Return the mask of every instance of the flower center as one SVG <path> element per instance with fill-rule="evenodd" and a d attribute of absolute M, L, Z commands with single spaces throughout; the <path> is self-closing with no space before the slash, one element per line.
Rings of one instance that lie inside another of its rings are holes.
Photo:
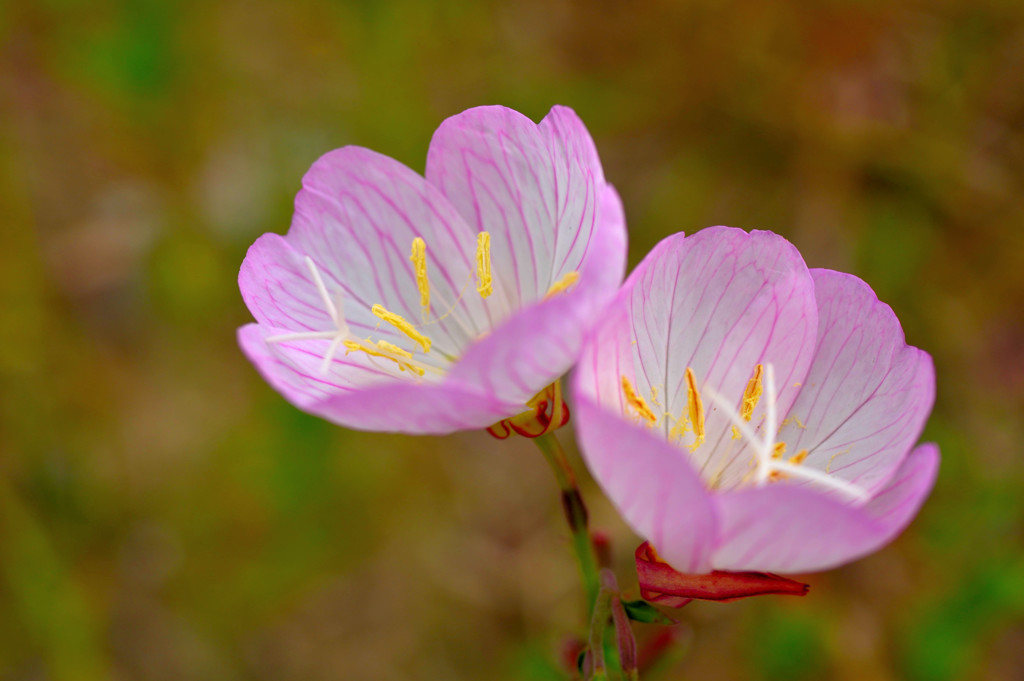
<path fill-rule="evenodd" d="M 751 483 L 758 486 L 790 478 L 806 480 L 842 494 L 855 501 L 867 501 L 869 494 L 860 487 L 811 466 L 803 465 L 809 454 L 805 448 L 786 459 L 787 443 L 777 440 L 779 427 L 773 365 L 758 363 L 740 399 L 738 411 L 731 403 L 706 385 L 702 390 L 731 421 L 732 440 L 745 440 L 747 445 L 754 453 L 750 471 L 740 479 L 738 484 Z M 641 424 L 652 428 L 663 422 L 670 443 L 682 446 L 687 433 L 693 432 L 693 437 L 687 449 L 694 454 L 706 441 L 704 405 L 693 368 L 687 367 L 685 375 L 687 390 L 687 405 L 678 416 L 664 410 L 659 418 L 625 376 L 620 379 L 627 409 L 633 411 Z M 763 421 L 754 429 L 750 423 L 762 396 L 766 396 Z M 712 487 L 718 487 L 724 470 L 713 475 L 707 484 Z M 656 389 L 652 387 L 651 403 L 659 407 Z M 794 417 L 790 417 L 802 428 L 802 424 Z M 727 455 L 726 459 L 730 466 L 732 458 Z M 705 466 L 711 458 L 710 454 L 705 461 Z"/>
<path fill-rule="evenodd" d="M 417 359 L 417 346 L 423 355 L 430 353 L 433 345 L 432 339 L 423 331 L 423 327 L 440 322 L 450 317 L 471 337 L 476 336 L 460 317 L 456 308 L 465 293 L 465 286 L 452 304 L 441 301 L 447 308 L 444 313 L 431 319 L 431 293 L 427 257 L 427 245 L 421 237 L 415 237 L 412 242 L 410 259 L 416 287 L 420 297 L 422 323 L 417 325 L 378 303 L 371 306 L 370 312 L 412 342 L 412 349 L 406 349 L 382 339 L 358 338 L 351 332 L 344 315 L 342 290 L 338 290 L 333 298 L 329 293 L 318 268 L 310 256 L 305 256 L 304 261 L 327 315 L 334 324 L 334 329 L 319 331 L 308 331 L 268 336 L 265 341 L 270 344 L 306 340 L 330 340 L 319 368 L 321 375 L 326 375 L 339 348 L 344 347 L 346 355 L 353 352 L 363 353 L 375 367 L 390 373 L 396 372 L 423 377 L 426 373 L 443 374 L 443 370 Z M 469 273 L 466 285 L 476 277 L 478 294 L 485 300 L 493 293 L 494 281 L 491 269 L 490 234 L 486 231 L 478 233 L 475 263 L 477 271 Z M 548 289 L 545 299 L 569 289 L 578 279 L 578 272 L 570 272 Z M 457 360 L 454 356 L 438 351 L 449 363 Z M 380 359 L 388 361 L 380 365 Z"/>

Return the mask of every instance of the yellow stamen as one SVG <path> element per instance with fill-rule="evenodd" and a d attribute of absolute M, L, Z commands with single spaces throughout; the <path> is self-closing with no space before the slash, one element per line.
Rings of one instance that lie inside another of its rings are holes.
<path fill-rule="evenodd" d="M 417 331 L 409 322 L 399 315 L 389 311 L 380 304 L 374 304 L 371 309 L 372 313 L 384 321 L 392 325 L 422 347 L 424 352 L 429 352 L 431 345 L 431 339 Z"/>
<path fill-rule="evenodd" d="M 571 271 L 565 275 L 558 281 L 553 284 L 546 293 L 545 298 L 549 298 L 565 291 L 574 285 L 579 279 L 579 273 L 576 271 Z"/>
<path fill-rule="evenodd" d="M 681 415 L 681 417 L 677 419 L 672 415 L 668 413 L 667 417 L 675 421 L 675 423 L 669 432 L 669 437 L 672 442 L 678 442 L 689 430 L 686 414 Z"/>
<path fill-rule="evenodd" d="M 375 343 L 378 349 L 397 355 L 406 359 L 413 359 L 413 354 L 395 345 L 383 340 L 379 340 Z"/>
<path fill-rule="evenodd" d="M 696 450 L 705 440 L 705 421 L 703 405 L 700 395 L 697 389 L 696 380 L 693 370 L 688 366 L 685 374 L 688 390 L 688 406 L 689 418 L 692 425 L 695 437 L 695 441 L 690 447 L 691 452 Z"/>
<path fill-rule="evenodd" d="M 424 319 L 428 316 L 430 305 L 429 282 L 427 271 L 426 248 L 424 240 L 419 237 L 415 237 L 412 243 L 412 251 L 410 259 L 414 266 L 417 287 L 420 294 Z"/>
<path fill-rule="evenodd" d="M 830 458 L 825 468 L 825 472 L 829 474 L 831 473 L 831 468 L 835 460 L 838 456 L 846 454 L 850 450 L 846 450 L 834 453 Z"/>
<path fill-rule="evenodd" d="M 733 426 L 732 427 L 732 439 L 735 440 L 741 439 L 742 435 L 737 427 L 735 425 Z"/>
<path fill-rule="evenodd" d="M 395 362 L 401 371 L 410 371 L 420 376 L 426 374 L 424 369 L 404 359 L 393 356 L 394 350 L 398 350 L 400 355 L 411 357 L 411 354 L 384 341 L 378 341 L 377 346 L 367 345 L 359 341 L 347 339 L 343 342 L 346 349 L 346 353 L 356 351 L 363 352 L 370 356 L 379 357 Z"/>
<path fill-rule="evenodd" d="M 708 481 L 708 487 L 712 489 L 716 489 L 720 486 L 724 472 L 724 467 L 714 473 Z"/>
<path fill-rule="evenodd" d="M 789 459 L 789 463 L 795 465 L 801 465 L 808 455 L 808 450 L 804 449 L 799 451 Z"/>
<path fill-rule="evenodd" d="M 491 268 L 490 245 L 490 234 L 485 231 L 478 234 L 478 240 L 476 256 L 477 272 L 478 284 L 477 289 L 482 298 L 486 298 L 490 296 L 493 291 Z"/>
<path fill-rule="evenodd" d="M 772 453 L 771 458 L 776 460 L 781 459 L 785 452 L 787 446 L 785 442 L 779 442 L 774 445 Z"/>
<path fill-rule="evenodd" d="M 756 365 L 753 376 L 749 381 L 743 395 L 743 399 L 740 411 L 740 415 L 744 420 L 749 422 L 752 418 L 753 412 L 763 392 L 762 378 L 763 374 L 763 365 L 759 363 Z"/>
<path fill-rule="evenodd" d="M 653 425 L 657 422 L 657 418 L 647 405 L 645 400 L 641 396 L 637 394 L 630 382 L 626 376 L 621 376 L 621 382 L 622 388 L 627 404 L 634 408 L 640 417 Z"/>

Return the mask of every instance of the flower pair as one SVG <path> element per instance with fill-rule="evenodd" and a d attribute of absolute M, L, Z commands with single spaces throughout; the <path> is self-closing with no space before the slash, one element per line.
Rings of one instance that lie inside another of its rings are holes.
<path fill-rule="evenodd" d="M 654 546 L 651 555 L 689 574 L 715 570 L 801 572 L 829 568 L 881 547 L 909 522 L 932 485 L 939 460 L 935 446 L 913 447 L 931 407 L 935 381 L 929 355 L 905 344 L 899 322 L 862 280 L 827 270 L 808 270 L 796 249 L 775 234 L 717 227 L 661 241 L 621 287 L 626 253 L 625 225 L 618 196 L 605 179 L 590 135 L 571 110 L 556 106 L 539 125 L 503 107 L 480 107 L 445 120 L 431 141 L 424 177 L 372 151 L 350 146 L 324 155 L 306 174 L 288 235 L 264 234 L 251 248 L 240 273 L 241 294 L 258 322 L 239 329 L 241 347 L 268 381 L 294 405 L 337 423 L 362 429 L 434 434 L 492 426 L 492 432 L 545 432 L 566 418 L 557 381 L 575 363 L 572 413 L 583 455 L 595 477 L 631 526 Z"/>

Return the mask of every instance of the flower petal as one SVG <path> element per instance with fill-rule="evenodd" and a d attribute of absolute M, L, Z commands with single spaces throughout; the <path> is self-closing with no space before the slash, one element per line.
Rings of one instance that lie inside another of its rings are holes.
<path fill-rule="evenodd" d="M 885 528 L 887 535 L 885 542 L 891 541 L 902 532 L 917 513 L 934 484 L 937 475 L 940 459 L 938 447 L 933 443 L 925 443 L 915 448 L 905 459 L 883 487 L 863 509 Z"/>
<path fill-rule="evenodd" d="M 688 572 L 707 572 L 711 567 L 711 555 L 716 529 L 716 520 L 710 499 L 697 474 L 683 453 L 643 427 L 629 423 L 618 413 L 611 412 L 595 403 L 586 393 L 587 388 L 577 385 L 573 407 L 573 418 L 581 451 L 591 473 L 631 527 L 641 536 L 650 541 L 664 559 L 680 570 Z"/>
<path fill-rule="evenodd" d="M 239 273 L 239 287 L 244 300 L 250 311 L 259 323 L 287 329 L 295 332 L 331 329 L 334 325 L 303 260 L 305 254 L 296 250 L 285 237 L 274 233 L 267 233 L 259 237 L 249 249 Z"/>
<path fill-rule="evenodd" d="M 520 311 L 469 348 L 463 356 L 452 368 L 449 378 L 474 385 L 506 402 L 522 405 L 540 390 L 567 371 L 578 358 L 584 335 L 603 313 L 607 303 L 615 294 L 624 274 L 626 249 L 624 220 L 618 196 L 609 185 L 602 190 L 602 202 L 597 214 L 597 227 L 588 237 L 587 255 L 579 272 L 579 279 L 571 289 L 554 295 Z"/>
<path fill-rule="evenodd" d="M 406 383 L 391 380 L 361 354 L 336 357 L 328 376 L 321 376 L 318 368 L 323 356 L 303 346 L 314 341 L 298 341 L 292 353 L 275 352 L 265 341 L 265 337 L 280 330 L 253 324 L 239 328 L 239 342 L 244 352 L 271 385 L 295 406 L 340 425 L 356 429 L 399 432 L 413 434 L 440 434 L 485 427 L 512 413 L 515 408 L 475 388 L 452 380 L 441 383 Z M 367 385 L 363 375 L 379 373 L 378 382 Z"/>
<path fill-rule="evenodd" d="M 817 326 L 817 314 L 812 281 L 798 251 L 783 238 L 768 232 L 750 232 L 724 227 L 710 227 L 685 238 L 680 234 L 664 240 L 629 277 L 634 283 L 629 303 L 635 340 L 633 352 L 638 392 L 646 396 L 656 389 L 664 411 L 676 418 L 663 420 L 666 437 L 674 423 L 687 413 L 688 396 L 687 369 L 692 369 L 704 405 L 706 439 L 691 456 L 706 478 L 725 488 L 735 486 L 747 474 L 752 457 L 742 441 L 732 441 L 730 419 L 710 400 L 711 390 L 738 408 L 757 363 L 773 364 L 779 415 L 783 414 L 795 397 L 794 383 L 802 381 L 810 363 Z M 767 400 L 763 397 L 750 425 L 757 428 Z M 696 443 L 693 434 L 685 443 Z"/>
<path fill-rule="evenodd" d="M 881 548 L 902 531 L 916 513 L 933 485 L 938 466 L 938 449 L 933 445 L 923 445 L 914 450 L 875 498 L 860 508 L 850 506 L 806 488 L 782 482 L 759 488 L 719 494 L 714 499 L 722 526 L 712 562 L 715 569 L 740 571 L 749 570 L 785 573 L 801 573 L 829 569 L 851 561 Z"/>
<path fill-rule="evenodd" d="M 880 302 L 867 284 L 852 275 L 821 269 L 812 271 L 819 310 L 818 342 L 813 362 L 779 439 L 788 441 L 791 452 L 806 450 L 810 452 L 804 464 L 825 470 L 872 492 L 884 485 L 919 436 L 934 401 L 935 387 L 934 369 L 929 354 L 906 345 L 902 329 L 890 306 Z"/>
<path fill-rule="evenodd" d="M 513 110 L 495 105 L 471 109 L 445 120 L 434 134 L 427 157 L 426 178 L 441 190 L 475 230 L 490 232 L 496 297 L 501 296 L 508 311 L 540 299 L 564 274 L 581 269 L 596 222 L 600 189 L 605 186 L 602 170 L 589 134 L 572 110 L 555 106 L 539 126 Z"/>
<path fill-rule="evenodd" d="M 376 323 L 369 310 L 377 303 L 413 322 L 422 322 L 420 295 L 410 257 L 413 239 L 420 236 L 425 242 L 433 315 L 444 320 L 430 323 L 429 330 L 437 345 L 450 355 L 458 355 L 470 339 L 489 330 L 488 314 L 479 296 L 465 294 L 475 272 L 476 234 L 435 187 L 409 168 L 384 155 L 358 147 L 346 147 L 330 152 L 317 161 L 303 178 L 303 187 L 297 196 L 292 226 L 285 238 L 298 252 L 314 258 L 329 288 L 343 290 L 346 297 L 346 316 L 363 316 Z"/>

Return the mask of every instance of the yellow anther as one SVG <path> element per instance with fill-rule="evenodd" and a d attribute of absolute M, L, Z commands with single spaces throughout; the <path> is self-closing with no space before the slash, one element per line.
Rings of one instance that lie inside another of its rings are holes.
<path fill-rule="evenodd" d="M 774 445 L 773 450 L 771 456 L 772 459 L 778 460 L 782 458 L 786 450 L 787 446 L 785 442 L 779 442 Z"/>
<path fill-rule="evenodd" d="M 642 419 L 646 420 L 649 424 L 653 425 L 657 422 L 657 418 L 647 405 L 645 400 L 641 396 L 637 394 L 630 382 L 626 376 L 621 376 L 621 385 L 626 401 L 638 414 Z"/>
<path fill-rule="evenodd" d="M 493 291 L 491 268 L 490 245 L 490 234 L 485 231 L 478 234 L 478 239 L 476 255 L 477 273 L 478 284 L 477 289 L 482 298 L 486 298 L 490 296 Z"/>
<path fill-rule="evenodd" d="M 428 317 L 430 305 L 429 282 L 427 271 L 426 248 L 424 240 L 419 237 L 415 237 L 412 243 L 412 250 L 410 259 L 414 267 L 417 288 L 420 294 L 424 318 Z"/>
<path fill-rule="evenodd" d="M 789 463 L 795 465 L 801 465 L 808 455 L 808 450 L 804 449 L 799 451 L 789 459 Z"/>
<path fill-rule="evenodd" d="M 376 343 L 377 348 L 381 350 L 407 359 L 413 359 L 413 354 L 393 344 L 383 340 L 378 340 Z"/>
<path fill-rule="evenodd" d="M 374 304 L 371 309 L 372 313 L 384 321 L 390 324 L 403 333 L 413 341 L 421 346 L 424 352 L 429 352 L 431 345 L 431 339 L 417 331 L 409 322 L 399 315 L 389 311 L 380 304 Z"/>
<path fill-rule="evenodd" d="M 705 441 L 705 419 L 703 405 L 700 395 L 697 389 L 696 380 L 693 370 L 687 366 L 685 377 L 686 377 L 688 392 L 688 409 L 689 417 L 695 437 L 695 441 L 690 447 L 690 451 L 694 451 Z"/>
<path fill-rule="evenodd" d="M 576 271 L 571 271 L 565 275 L 558 281 L 553 284 L 546 293 L 545 298 L 549 298 L 565 291 L 574 285 L 579 279 L 579 273 Z"/>
<path fill-rule="evenodd" d="M 762 378 L 763 374 L 763 365 L 760 363 L 756 365 L 753 376 L 748 382 L 747 386 L 744 392 L 740 413 L 741 417 L 746 421 L 750 422 L 754 410 L 763 392 Z"/>
<path fill-rule="evenodd" d="M 670 441 L 677 442 L 690 430 L 688 426 L 687 418 L 684 413 L 678 420 L 670 414 L 667 416 L 675 421 L 675 423 L 669 432 Z"/>
<path fill-rule="evenodd" d="M 367 345 L 357 340 L 345 339 L 344 344 L 346 349 L 346 353 L 355 351 L 359 352 L 363 352 L 370 356 L 379 357 L 395 362 L 401 371 L 410 371 L 420 376 L 426 374 L 424 369 L 402 358 L 396 357 L 392 354 L 394 346 L 383 341 L 378 341 L 377 346 Z M 410 354 L 397 348 L 402 354 L 412 357 Z"/>
<path fill-rule="evenodd" d="M 732 430 L 732 438 L 733 440 L 737 440 L 741 439 L 742 435 L 738 428 L 734 425 L 731 430 Z"/>

